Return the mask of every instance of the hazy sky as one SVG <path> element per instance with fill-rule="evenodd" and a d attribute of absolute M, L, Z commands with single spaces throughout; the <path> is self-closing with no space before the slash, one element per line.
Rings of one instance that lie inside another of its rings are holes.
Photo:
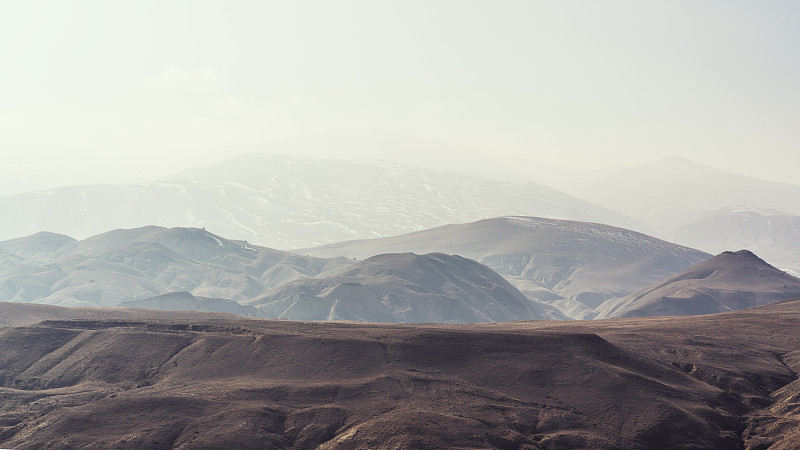
<path fill-rule="evenodd" d="M 6 1 L 0 3 L 0 150 L 2 157 L 0 195 L 53 183 L 147 179 L 153 172 L 213 161 L 269 147 L 268 143 L 297 137 L 355 130 L 380 130 L 447 141 L 494 154 L 508 154 L 545 162 L 587 166 L 634 164 L 674 155 L 761 177 L 800 183 L 800 1 L 785 1 L 365 1 Z"/>

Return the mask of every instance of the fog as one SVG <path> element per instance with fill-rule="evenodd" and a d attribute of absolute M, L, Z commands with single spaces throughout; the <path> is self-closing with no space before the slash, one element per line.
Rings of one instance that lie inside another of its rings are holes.
<path fill-rule="evenodd" d="M 470 171 L 497 178 L 524 179 L 520 165 L 544 163 L 593 168 L 642 164 L 673 155 L 753 176 L 799 184 L 797 148 L 800 105 L 798 47 L 800 43 L 796 22 L 800 6 L 795 2 L 651 2 L 615 1 L 602 3 L 509 1 L 498 4 L 477 1 L 405 2 L 344 1 L 279 2 L 43 2 L 7 2 L 0 6 L 0 152 L 0 195 L 85 183 L 123 183 L 149 181 L 189 167 L 256 152 L 363 159 L 390 158 L 412 165 Z M 362 135 L 397 136 L 379 141 L 390 149 L 366 145 Z M 428 145 L 407 147 L 416 139 L 428 140 Z M 341 143 L 361 141 L 355 148 Z"/>

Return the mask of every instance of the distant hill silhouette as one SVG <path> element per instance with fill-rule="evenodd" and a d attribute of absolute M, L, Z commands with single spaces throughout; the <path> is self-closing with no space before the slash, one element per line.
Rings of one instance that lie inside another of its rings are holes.
<path fill-rule="evenodd" d="M 712 258 L 697 264 L 679 274 L 618 300 L 608 302 L 602 306 L 600 317 L 626 317 L 668 315 L 676 315 L 683 316 L 716 313 L 754 307 L 777 301 L 800 297 L 800 280 L 771 266 L 748 250 L 733 252 L 724 252 Z"/>

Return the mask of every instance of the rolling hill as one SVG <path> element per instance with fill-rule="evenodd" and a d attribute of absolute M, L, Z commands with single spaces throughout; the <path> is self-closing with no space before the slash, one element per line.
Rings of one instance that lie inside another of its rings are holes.
<path fill-rule="evenodd" d="M 424 253 L 439 252 L 471 258 L 493 269 L 505 277 L 528 297 L 553 305 L 572 318 L 592 318 L 593 309 L 609 298 L 621 297 L 675 274 L 711 256 L 705 253 L 657 239 L 637 232 L 601 224 L 528 217 L 504 217 L 484 220 L 466 224 L 454 224 L 388 238 L 350 241 L 297 251 L 301 253 L 321 257 L 341 256 L 360 259 L 383 253 L 405 252 Z"/>
<path fill-rule="evenodd" d="M 405 253 L 378 255 L 360 262 L 330 277 L 299 280 L 278 287 L 252 300 L 243 303 L 257 307 L 263 317 L 299 320 L 350 320 L 364 322 L 448 323 L 466 323 L 542 319 L 567 319 L 557 309 L 528 299 L 502 277 L 490 269 L 472 260 L 438 253 L 422 255 Z"/>
<path fill-rule="evenodd" d="M 80 241 L 69 239 L 42 239 L 50 235 L 39 234 L 0 243 L 0 249 L 4 246 L 24 252 L 0 271 L 0 299 L 7 301 L 46 303 L 67 306 L 114 306 L 127 301 L 141 300 L 162 294 L 185 291 L 199 297 L 220 298 L 236 301 L 250 299 L 277 285 L 303 277 L 310 277 L 329 270 L 350 265 L 353 261 L 342 259 L 325 259 L 302 256 L 226 239 L 201 229 L 149 227 L 115 230 Z"/>
<path fill-rule="evenodd" d="M 610 301 L 600 307 L 599 317 L 628 317 L 666 315 L 685 316 L 717 313 L 748 308 L 788 299 L 800 297 L 800 280 L 771 266 L 749 251 L 744 250 L 736 252 L 725 252 L 691 267 L 683 272 L 623 298 Z"/>

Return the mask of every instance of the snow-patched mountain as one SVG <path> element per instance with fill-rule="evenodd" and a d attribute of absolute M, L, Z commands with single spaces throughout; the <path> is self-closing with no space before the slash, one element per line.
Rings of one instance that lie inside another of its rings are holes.
<path fill-rule="evenodd" d="M 794 275 L 800 275 L 800 216 L 790 215 L 764 208 L 742 207 L 729 207 L 713 211 L 696 221 L 681 227 L 674 233 L 676 241 L 716 254 L 729 249 L 744 248 L 753 250 L 761 257 L 773 265 Z"/>
<path fill-rule="evenodd" d="M 0 222 L 0 239 L 29 234 L 44 229 L 82 238 L 117 228 L 131 228 L 149 225 L 206 227 L 223 235 L 275 248 L 305 247 L 349 239 L 388 236 L 437 226 L 511 214 L 532 215 L 599 222 L 639 229 L 644 225 L 634 220 L 551 188 L 533 183 L 509 183 L 468 175 L 419 169 L 394 163 L 341 161 L 255 154 L 183 172 L 156 182 L 122 186 L 100 185 L 70 187 L 0 198 L 0 209 L 15 212 Z"/>
<path fill-rule="evenodd" d="M 403 253 L 377 255 L 358 263 L 331 277 L 300 280 L 281 286 L 245 303 L 256 306 L 264 316 L 297 320 L 347 320 L 371 322 L 438 323 L 467 323 L 543 319 L 567 319 L 559 311 L 550 306 L 529 300 L 500 275 L 483 265 L 469 259 L 437 253 L 422 255 Z"/>
<path fill-rule="evenodd" d="M 439 252 L 464 256 L 486 265 L 505 277 L 529 298 L 547 302 L 573 318 L 591 318 L 594 314 L 593 309 L 609 298 L 621 297 L 675 274 L 711 256 L 703 252 L 671 243 L 629 230 L 601 224 L 529 217 L 502 217 L 465 224 L 453 224 L 422 231 L 386 238 L 350 241 L 301 250 L 300 253 L 323 257 L 338 256 L 364 258 L 377 254 L 404 252 L 424 253 Z"/>
<path fill-rule="evenodd" d="M 733 252 L 725 252 L 697 264 L 679 274 L 632 294 L 622 299 L 611 300 L 600 307 L 600 318 L 650 316 L 683 316 L 716 313 L 753 307 L 777 301 L 800 297 L 800 280 L 773 267 L 748 250 Z"/>
<path fill-rule="evenodd" d="M 122 302 L 117 306 L 145 309 L 176 311 L 187 311 L 222 312 L 251 317 L 257 317 L 259 314 L 258 310 L 251 306 L 246 306 L 231 300 L 225 299 L 201 297 L 197 297 L 187 292 L 172 292 L 145 299 Z"/>
<path fill-rule="evenodd" d="M 30 249 L 18 264 L 13 264 L 0 272 L 0 301 L 38 302 L 68 306 L 83 305 L 113 306 L 126 301 L 139 300 L 170 292 L 185 291 L 199 297 L 228 299 L 238 301 L 252 298 L 279 284 L 352 264 L 350 260 L 312 258 L 252 245 L 241 241 L 231 241 L 201 229 L 149 227 L 115 230 L 80 241 L 62 240 L 64 246 L 38 251 L 35 244 L 42 241 L 40 234 L 13 240 L 19 248 Z M 52 254 L 61 255 L 53 260 Z"/>

